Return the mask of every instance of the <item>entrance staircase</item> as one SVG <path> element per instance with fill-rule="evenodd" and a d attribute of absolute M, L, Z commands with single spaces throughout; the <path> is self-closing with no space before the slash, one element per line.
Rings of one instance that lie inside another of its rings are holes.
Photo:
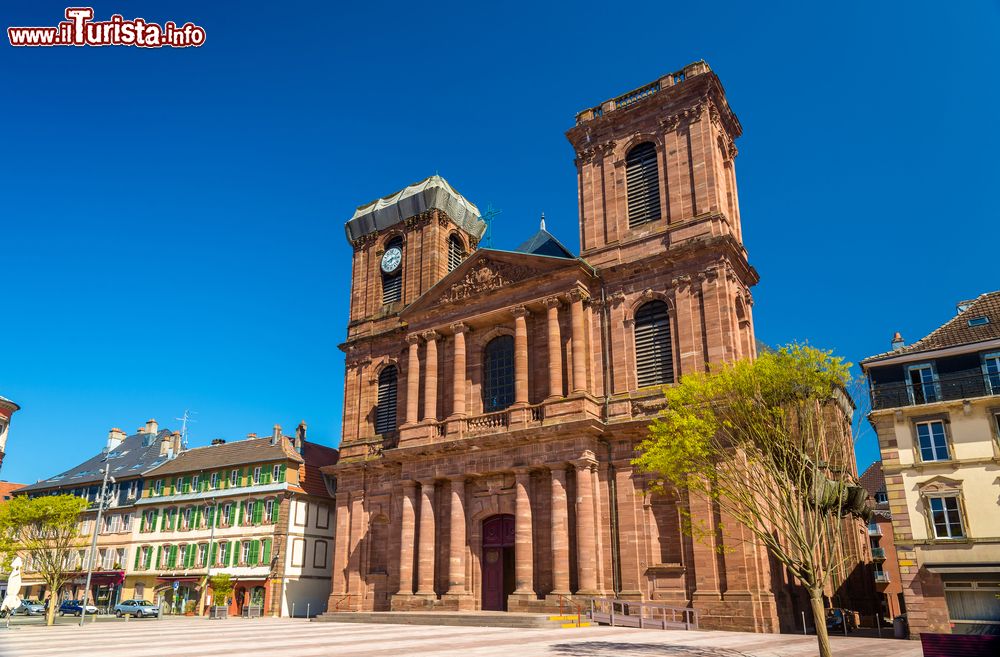
<path fill-rule="evenodd" d="M 552 615 L 548 616 L 547 620 L 557 626 L 564 629 L 574 629 L 593 625 L 586 614 L 575 614 Z"/>

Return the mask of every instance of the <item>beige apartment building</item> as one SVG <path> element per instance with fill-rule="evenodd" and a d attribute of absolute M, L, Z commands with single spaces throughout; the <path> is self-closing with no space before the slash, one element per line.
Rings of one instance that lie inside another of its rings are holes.
<path fill-rule="evenodd" d="M 914 639 L 920 632 L 989 633 L 1000 629 L 1000 424 L 1000 290 L 960 304 L 958 314 L 918 342 L 906 346 L 897 332 L 891 351 L 868 358 L 861 363 L 870 384 L 872 403 L 870 421 L 878 434 L 894 531 L 894 539 L 911 635 Z"/>

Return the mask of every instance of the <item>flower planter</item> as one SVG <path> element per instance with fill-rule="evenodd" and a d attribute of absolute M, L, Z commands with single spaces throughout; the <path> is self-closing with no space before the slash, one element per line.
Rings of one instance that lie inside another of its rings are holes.
<path fill-rule="evenodd" d="M 209 619 L 223 619 L 228 618 L 228 606 L 213 606 L 209 608 Z"/>

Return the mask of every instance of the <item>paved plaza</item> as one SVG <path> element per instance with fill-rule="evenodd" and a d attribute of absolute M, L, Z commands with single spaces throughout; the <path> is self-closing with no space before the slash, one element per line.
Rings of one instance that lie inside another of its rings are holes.
<path fill-rule="evenodd" d="M 565 657 L 802 657 L 816 655 L 815 637 L 720 632 L 640 630 L 624 628 L 595 627 L 564 630 L 324 623 L 301 620 L 276 619 L 209 621 L 193 618 L 87 624 L 83 629 L 70 624 L 49 628 L 28 624 L 0 633 L 0 657 L 46 657 L 119 654 L 126 652 L 146 657 L 275 655 L 368 657 L 374 655 L 506 657 L 556 656 Z M 919 642 L 877 639 L 833 637 L 834 654 L 855 657 L 920 657 Z"/>

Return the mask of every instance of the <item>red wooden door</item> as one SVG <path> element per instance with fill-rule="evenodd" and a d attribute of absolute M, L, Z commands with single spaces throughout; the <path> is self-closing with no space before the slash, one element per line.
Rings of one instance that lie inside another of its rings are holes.
<path fill-rule="evenodd" d="M 510 515 L 497 515 L 486 519 L 483 523 L 482 586 L 483 595 L 482 609 L 487 610 L 503 611 L 506 607 L 507 588 L 506 583 L 512 573 L 505 572 L 505 551 L 512 551 L 514 543 L 514 518 Z"/>

